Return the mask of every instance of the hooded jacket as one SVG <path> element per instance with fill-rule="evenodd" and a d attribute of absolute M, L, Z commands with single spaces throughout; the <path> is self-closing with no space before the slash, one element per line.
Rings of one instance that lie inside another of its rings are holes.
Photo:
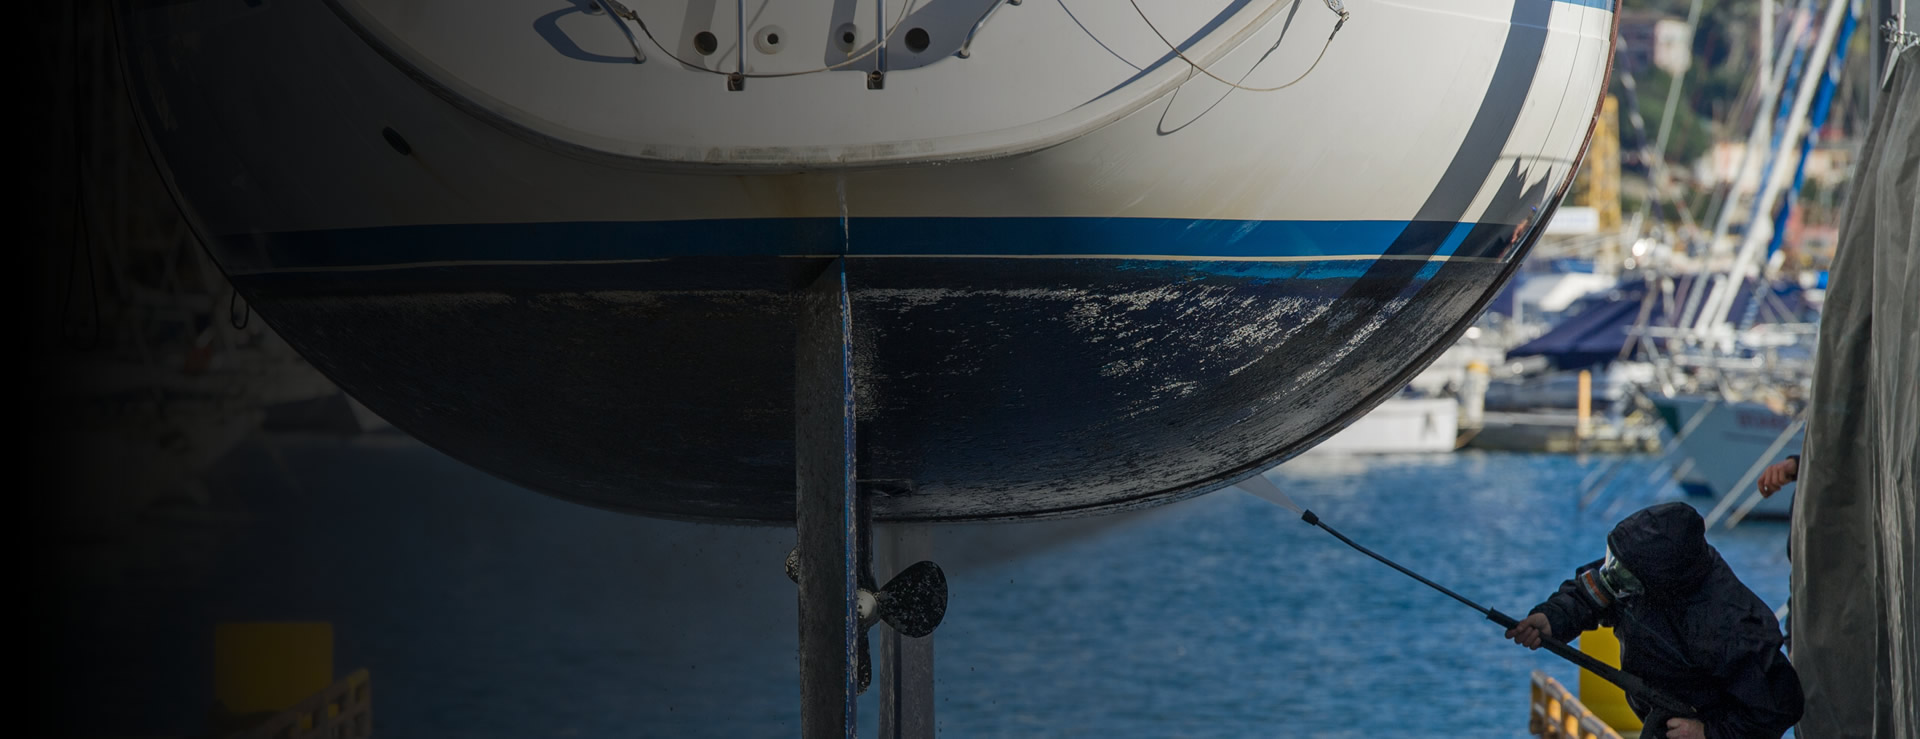
<path fill-rule="evenodd" d="M 1643 509 L 1622 520 L 1607 537 L 1608 546 L 1619 561 L 1642 582 L 1647 592 L 1600 608 L 1583 594 L 1577 579 L 1564 582 L 1556 593 L 1530 612 L 1546 615 L 1555 638 L 1565 642 L 1599 626 L 1613 627 L 1621 645 L 1621 669 L 1698 708 L 1709 739 L 1780 737 L 1802 717 L 1803 696 L 1797 673 L 1785 658 L 1781 629 L 1771 610 L 1739 580 L 1704 535 L 1704 522 L 1697 511 L 1684 503 L 1670 502 Z M 1647 725 L 1644 737 L 1665 737 L 1664 715 L 1648 721 L 1649 705 L 1629 695 L 1629 705 Z M 1597 560 L 1580 570 L 1600 567 Z"/>

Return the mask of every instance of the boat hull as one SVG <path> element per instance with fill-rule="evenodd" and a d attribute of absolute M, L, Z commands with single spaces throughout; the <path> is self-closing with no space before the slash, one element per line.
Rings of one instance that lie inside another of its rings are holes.
<path fill-rule="evenodd" d="M 1804 427 L 1796 428 L 1790 418 L 1759 404 L 1718 402 L 1705 397 L 1657 397 L 1653 401 L 1671 431 L 1679 433 L 1700 413 L 1707 414 L 1681 442 L 1682 449 L 1692 462 L 1692 472 L 1680 482 L 1687 494 L 1713 501 L 1716 508 L 1725 505 L 1728 514 L 1752 502 L 1749 518 L 1784 519 L 1790 516 L 1795 486 L 1791 485 L 1754 503 L 1758 475 L 1767 466 L 1799 453 L 1804 443 Z M 1731 503 L 1724 499 L 1729 495 L 1735 496 Z"/>
<path fill-rule="evenodd" d="M 1313 447 L 1307 454 L 1365 455 L 1372 454 L 1428 454 L 1453 452 L 1461 444 L 1459 401 L 1448 397 L 1397 397 L 1386 401 L 1333 436 Z"/>
<path fill-rule="evenodd" d="M 318 4 L 284 4 L 219 24 L 183 11 L 129 13 L 126 37 L 148 134 L 221 266 L 262 317 L 345 390 L 396 426 L 466 462 L 538 491 L 605 508 L 676 518 L 778 523 L 793 520 L 793 350 L 797 292 L 837 259 L 845 259 L 853 314 L 859 476 L 881 521 L 959 521 L 1082 515 L 1152 505 L 1214 490 L 1305 450 L 1378 404 L 1446 348 L 1511 272 L 1563 194 L 1590 132 L 1611 51 L 1612 12 L 1598 2 L 1471 3 L 1482 14 L 1380 15 L 1375 27 L 1342 29 L 1336 59 L 1292 97 L 1244 93 L 1200 77 L 1111 123 L 1063 142 L 947 161 L 741 170 L 738 160 L 707 170 L 555 148 L 449 101 Z M 1409 39 L 1470 52 L 1385 83 L 1373 78 L 1369 59 Z M 326 63 L 235 70 L 234 61 L 281 46 Z M 1417 33 L 1432 18 L 1474 33 L 1464 42 Z M 1222 58 L 1254 64 L 1266 41 Z M 1317 47 L 1285 44 L 1305 69 Z"/>

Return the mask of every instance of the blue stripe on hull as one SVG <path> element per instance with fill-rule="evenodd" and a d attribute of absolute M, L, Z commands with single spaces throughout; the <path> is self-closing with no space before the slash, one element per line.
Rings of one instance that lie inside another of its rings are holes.
<path fill-rule="evenodd" d="M 226 260 L 236 272 L 362 268 L 423 264 L 525 262 L 584 262 L 689 257 L 856 256 L 1058 257 L 1278 261 L 1370 260 L 1380 258 L 1468 257 L 1499 260 L 1511 253 L 1510 243 L 1480 244 L 1459 252 L 1468 232 L 1500 225 L 1395 221 L 1277 221 L 1129 218 L 937 218 L 856 218 L 844 224 L 836 218 L 795 218 L 614 222 L 526 223 L 427 225 L 281 233 L 232 239 Z M 1404 238 L 1410 233 L 1432 233 L 1433 238 Z"/>

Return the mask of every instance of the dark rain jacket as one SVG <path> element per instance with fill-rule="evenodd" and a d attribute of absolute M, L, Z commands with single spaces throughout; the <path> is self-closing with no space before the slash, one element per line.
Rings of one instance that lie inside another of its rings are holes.
<path fill-rule="evenodd" d="M 1704 523 L 1696 509 L 1676 501 L 1639 510 L 1619 523 L 1607 538 L 1612 552 L 1644 585 L 1648 593 L 1599 609 L 1585 597 L 1575 579 L 1564 582 L 1557 593 L 1531 611 L 1547 616 L 1555 638 L 1565 642 L 1599 626 L 1613 627 L 1621 645 L 1621 669 L 1699 709 L 1709 739 L 1779 738 L 1802 717 L 1803 696 L 1798 676 L 1782 651 L 1783 637 L 1773 612 L 1739 580 L 1704 536 Z M 1648 716 L 1651 706 L 1630 696 L 1629 705 L 1647 725 L 1643 738 L 1665 737 L 1665 715 Z M 1599 560 L 1580 569 L 1599 567 Z"/>

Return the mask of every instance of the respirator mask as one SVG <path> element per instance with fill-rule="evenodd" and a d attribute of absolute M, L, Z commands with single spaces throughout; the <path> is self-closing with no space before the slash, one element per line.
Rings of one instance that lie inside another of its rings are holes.
<path fill-rule="evenodd" d="M 1581 571 L 1576 579 L 1580 586 L 1580 591 L 1593 606 L 1603 610 L 1625 599 L 1644 594 L 1646 588 L 1625 566 L 1608 546 L 1604 560 L 1598 567 Z"/>

